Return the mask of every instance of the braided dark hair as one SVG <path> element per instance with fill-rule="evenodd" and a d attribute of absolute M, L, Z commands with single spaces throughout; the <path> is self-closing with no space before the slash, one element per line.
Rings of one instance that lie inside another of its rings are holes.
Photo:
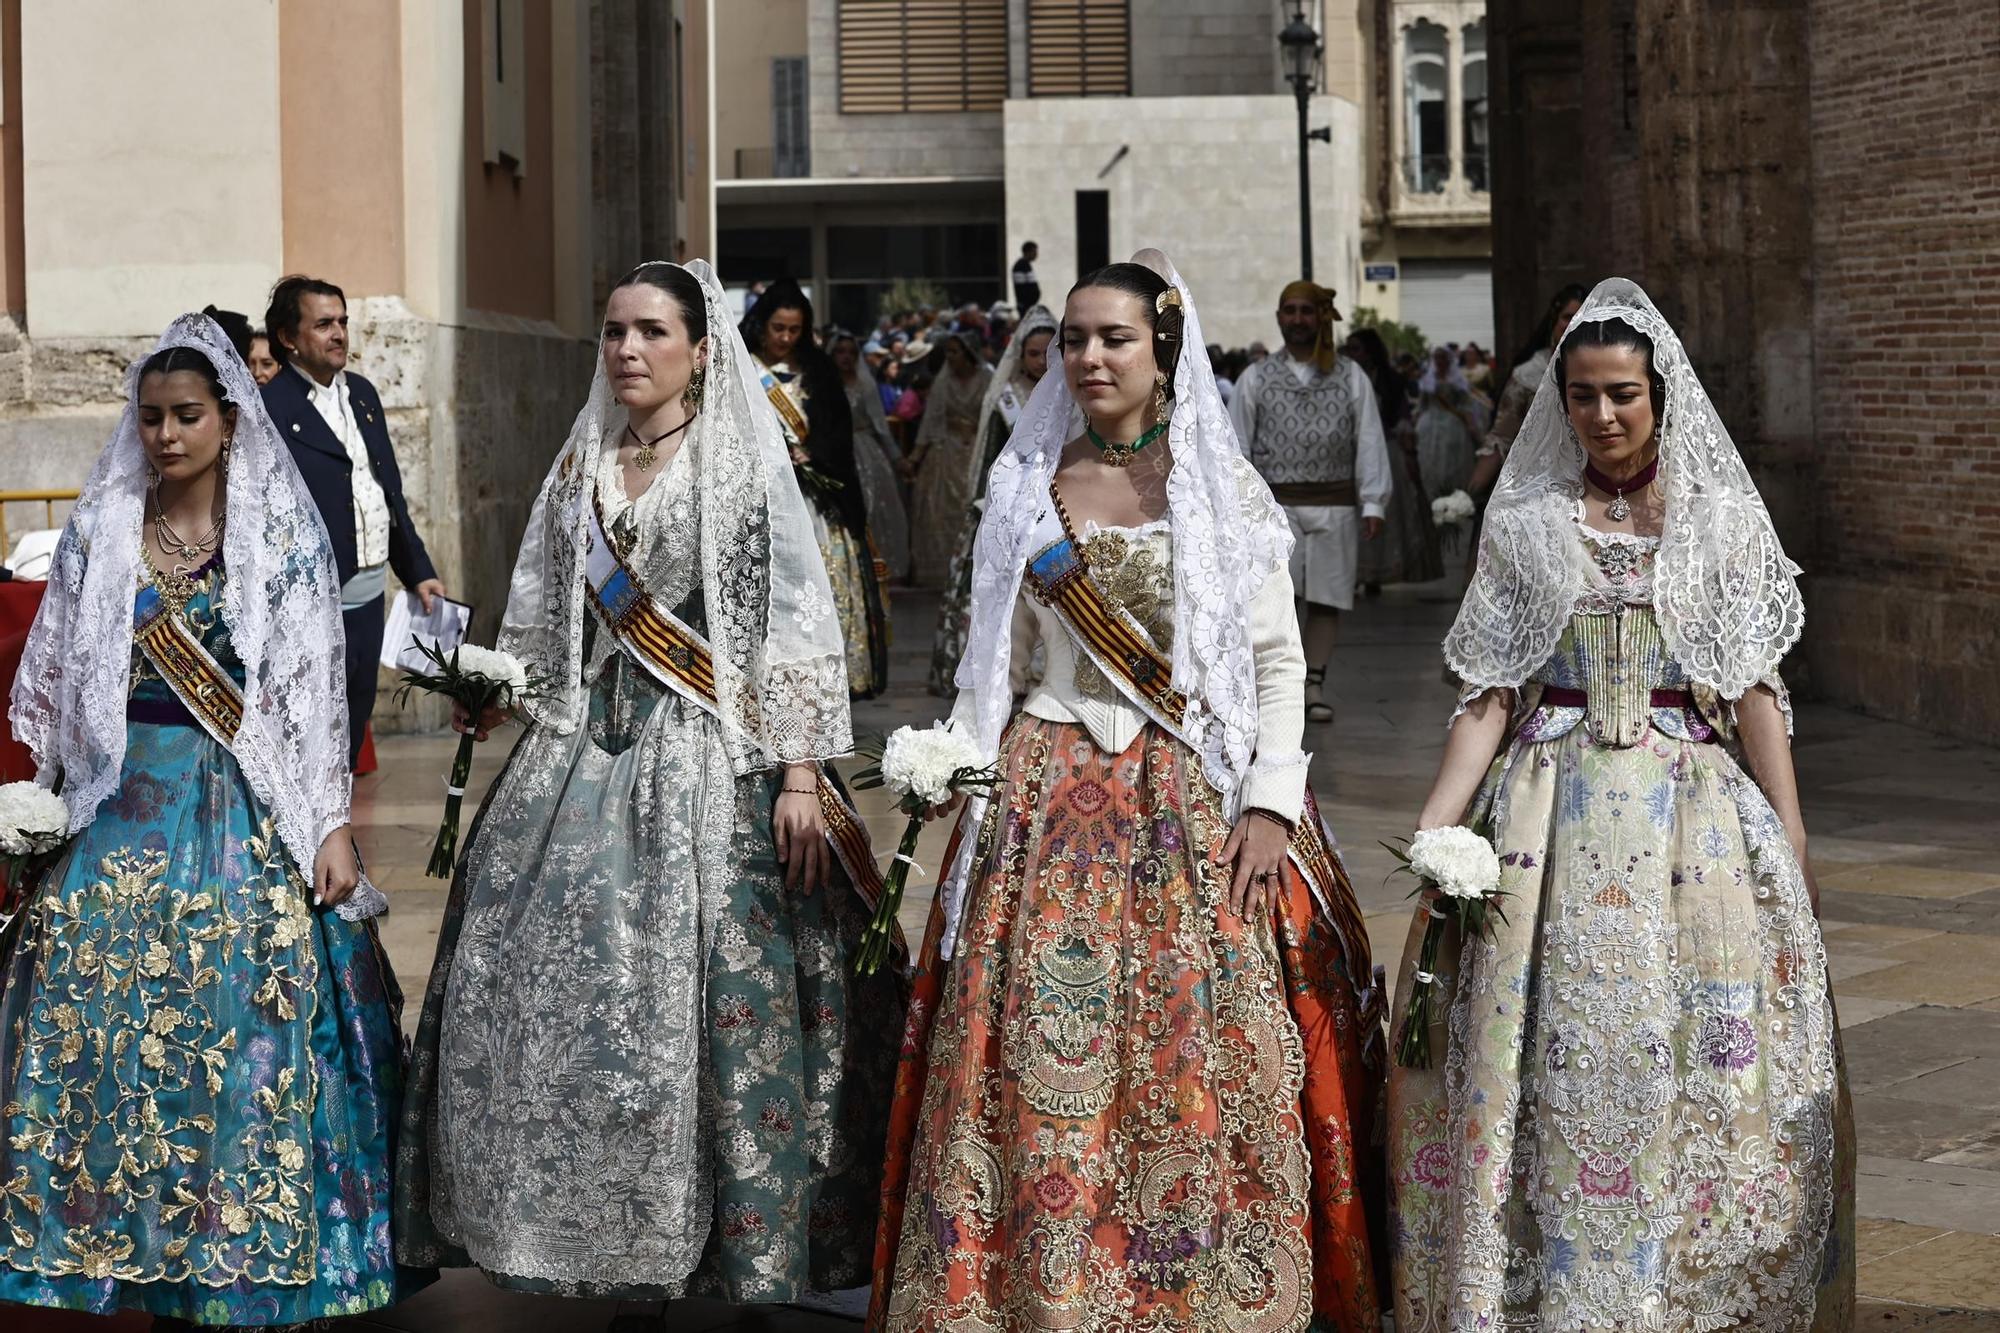
<path fill-rule="evenodd" d="M 1650 337 L 1623 319 L 1613 318 L 1573 323 L 1555 356 L 1555 374 L 1558 388 L 1567 396 L 1567 357 L 1577 347 L 1617 348 L 1640 352 L 1644 357 L 1651 401 L 1657 423 L 1665 419 L 1665 382 L 1656 365 L 1654 343 Z"/>
<path fill-rule="evenodd" d="M 1155 270 L 1139 263 L 1121 262 L 1103 266 L 1082 276 L 1072 288 L 1070 294 L 1089 288 L 1105 288 L 1126 293 L 1139 299 L 1148 325 L 1153 335 L 1153 350 L 1159 370 L 1166 376 L 1166 391 L 1170 396 L 1174 391 L 1174 381 L 1183 339 L 1184 311 L 1179 304 L 1160 305 L 1160 298 L 1172 285 Z"/>
<path fill-rule="evenodd" d="M 172 346 L 153 353 L 142 365 L 140 379 L 156 374 L 169 374 L 181 371 L 191 371 L 201 376 L 218 405 L 225 411 L 233 410 L 236 406 L 230 399 L 214 365 L 207 356 L 197 349 L 186 346 Z"/>
<path fill-rule="evenodd" d="M 666 293 L 680 310 L 691 343 L 698 344 L 707 336 L 705 295 L 699 281 L 683 266 L 660 261 L 648 261 L 633 268 L 613 286 L 613 290 L 641 284 L 650 285 Z"/>

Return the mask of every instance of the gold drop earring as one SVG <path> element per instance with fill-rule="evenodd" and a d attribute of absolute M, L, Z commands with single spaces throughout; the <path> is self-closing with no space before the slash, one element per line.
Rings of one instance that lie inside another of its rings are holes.
<path fill-rule="evenodd" d="M 1169 398 L 1167 389 L 1168 379 L 1164 372 L 1156 371 L 1156 386 L 1153 398 L 1153 407 L 1156 424 L 1168 422 L 1170 413 Z"/>

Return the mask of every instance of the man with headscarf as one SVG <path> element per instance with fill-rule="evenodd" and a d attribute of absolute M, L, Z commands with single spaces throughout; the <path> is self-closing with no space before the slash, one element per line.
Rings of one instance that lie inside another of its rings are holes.
<path fill-rule="evenodd" d="M 1378 533 L 1393 488 L 1386 444 L 1371 384 L 1360 365 L 1338 354 L 1335 327 L 1342 317 L 1334 304 L 1334 290 L 1301 280 L 1284 287 L 1277 313 L 1284 351 L 1249 366 L 1234 388 L 1229 407 L 1240 445 L 1286 511 L 1295 540 L 1290 562 L 1291 577 L 1301 602 L 1300 620 L 1308 668 L 1306 687 L 1307 721 L 1331 723 L 1334 709 L 1323 698 L 1324 679 L 1334 644 L 1339 611 L 1352 608 L 1360 540 Z"/>

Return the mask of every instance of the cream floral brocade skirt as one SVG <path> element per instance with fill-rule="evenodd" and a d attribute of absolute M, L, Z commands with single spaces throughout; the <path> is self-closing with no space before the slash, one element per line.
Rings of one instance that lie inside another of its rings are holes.
<path fill-rule="evenodd" d="M 1470 1328 L 1703 1330 L 1729 1328 L 1845 1330 L 1853 1311 L 1853 1133 L 1821 938 L 1795 857 L 1765 797 L 1719 744 L 1671 739 L 1654 730 L 1630 749 L 1598 745 L 1580 725 L 1553 740 L 1519 741 L 1497 763 L 1473 809 L 1502 857 L 1506 920 L 1486 939 L 1446 941 L 1446 996 L 1433 1037 L 1434 1068 L 1392 1070 L 1388 1111 L 1392 1265 L 1397 1326 L 1404 1333 Z M 1416 919 L 1405 951 L 1393 1016 L 1405 1012 L 1423 916 Z"/>

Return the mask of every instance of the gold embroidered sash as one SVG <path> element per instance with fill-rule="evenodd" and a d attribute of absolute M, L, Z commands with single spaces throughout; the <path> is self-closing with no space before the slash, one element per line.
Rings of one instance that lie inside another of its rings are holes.
<path fill-rule="evenodd" d="M 715 686 L 713 650 L 701 634 L 661 607 L 610 543 L 593 496 L 584 578 L 590 601 L 605 626 L 637 664 L 661 684 L 725 723 Z M 879 900 L 884 882 L 863 820 L 822 764 L 818 768 L 817 794 L 828 841 L 856 890 L 871 907 Z"/>
<path fill-rule="evenodd" d="M 1059 497 L 1055 497 L 1064 536 L 1031 558 L 1026 578 L 1031 595 L 1053 611 L 1079 651 L 1085 654 L 1141 713 L 1200 754 L 1183 729 L 1188 699 L 1171 685 L 1172 664 L 1130 612 L 1105 597 L 1094 580 Z M 1373 972 L 1366 929 L 1349 876 L 1323 823 L 1314 794 L 1308 784 L 1301 813 L 1288 843 L 1288 858 L 1305 881 L 1324 918 L 1340 940 L 1363 1018 L 1378 1014 L 1387 996 Z"/>
<path fill-rule="evenodd" d="M 245 706 L 241 689 L 169 606 L 155 585 L 149 583 L 140 589 L 135 599 L 134 640 L 203 730 L 225 747 L 230 747 L 242 720 Z"/>
<path fill-rule="evenodd" d="M 758 361 L 760 382 L 781 422 L 797 444 L 806 444 L 810 429 L 809 423 L 804 413 L 785 385 L 779 381 L 772 370 Z"/>

